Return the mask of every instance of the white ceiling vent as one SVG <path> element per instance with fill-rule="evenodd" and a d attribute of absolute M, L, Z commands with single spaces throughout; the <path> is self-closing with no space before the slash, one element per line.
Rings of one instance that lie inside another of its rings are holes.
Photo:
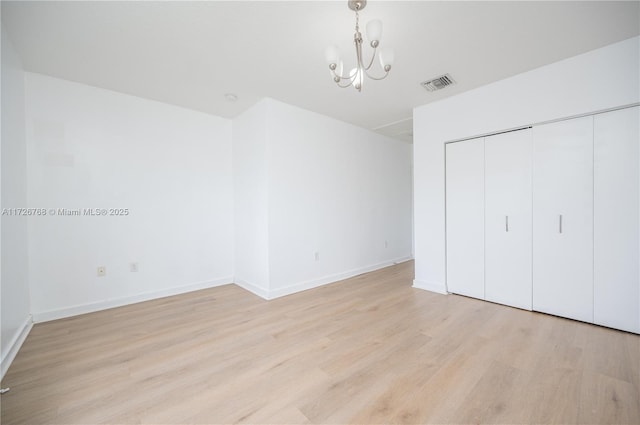
<path fill-rule="evenodd" d="M 451 85 L 455 84 L 455 82 L 448 73 L 441 76 L 421 83 L 424 88 L 431 92 L 439 90 Z"/>

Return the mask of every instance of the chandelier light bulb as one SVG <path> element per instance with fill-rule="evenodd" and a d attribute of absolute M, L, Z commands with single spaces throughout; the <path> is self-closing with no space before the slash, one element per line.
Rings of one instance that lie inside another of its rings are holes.
<path fill-rule="evenodd" d="M 349 77 L 354 83 L 356 80 L 356 78 L 358 73 L 358 69 L 356 68 L 352 68 L 349 73 Z"/>
<path fill-rule="evenodd" d="M 371 21 L 367 23 L 366 28 L 367 39 L 368 39 L 372 47 L 377 47 L 381 39 L 382 31 L 382 21 L 377 19 Z"/>
<path fill-rule="evenodd" d="M 380 48 L 379 55 L 380 63 L 384 70 L 387 71 L 391 68 L 394 62 L 395 57 L 395 53 L 393 49 L 388 47 Z"/>
<path fill-rule="evenodd" d="M 325 58 L 327 62 L 329 65 L 336 64 L 338 63 L 339 59 L 339 49 L 335 46 L 328 46 L 325 52 Z"/>

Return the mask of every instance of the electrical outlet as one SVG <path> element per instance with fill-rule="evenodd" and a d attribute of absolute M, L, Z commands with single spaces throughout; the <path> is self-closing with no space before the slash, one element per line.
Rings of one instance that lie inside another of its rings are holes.
<path fill-rule="evenodd" d="M 388 248 L 388 242 L 386 239 L 384 242 L 384 247 L 387 248 Z"/>
<path fill-rule="evenodd" d="M 134 263 L 130 263 L 130 272 L 138 272 L 139 270 L 139 266 L 137 262 L 132 262 Z"/>
<path fill-rule="evenodd" d="M 106 276 L 106 267 L 104 266 L 99 266 L 97 269 L 97 275 L 98 277 L 102 277 Z"/>
<path fill-rule="evenodd" d="M 320 257 L 320 256 L 319 252 L 315 252 L 315 261 L 319 261 Z"/>

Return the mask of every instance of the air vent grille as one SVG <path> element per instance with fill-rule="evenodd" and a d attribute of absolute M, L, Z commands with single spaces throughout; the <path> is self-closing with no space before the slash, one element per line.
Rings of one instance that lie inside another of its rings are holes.
<path fill-rule="evenodd" d="M 427 81 L 422 82 L 421 85 L 427 90 L 431 92 L 439 90 L 451 85 L 455 84 L 455 82 L 448 73 L 441 76 Z"/>

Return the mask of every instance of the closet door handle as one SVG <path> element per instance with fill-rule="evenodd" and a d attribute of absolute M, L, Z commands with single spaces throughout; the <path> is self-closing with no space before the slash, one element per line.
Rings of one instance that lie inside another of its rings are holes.
<path fill-rule="evenodd" d="M 509 232 L 509 219 L 508 215 L 506 216 L 505 217 L 505 231 L 508 232 Z"/>
<path fill-rule="evenodd" d="M 563 233 L 563 217 L 561 213 L 559 216 L 559 232 L 560 234 Z"/>

